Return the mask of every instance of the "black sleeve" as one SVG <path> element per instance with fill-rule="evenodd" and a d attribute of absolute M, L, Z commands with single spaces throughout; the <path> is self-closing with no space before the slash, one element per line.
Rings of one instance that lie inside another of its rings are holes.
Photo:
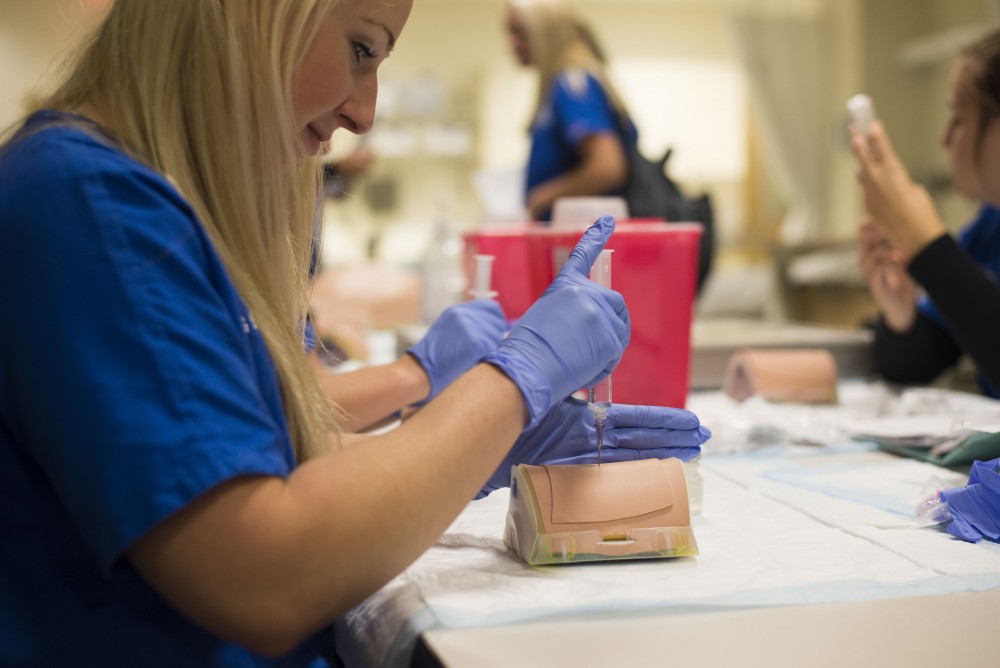
<path fill-rule="evenodd" d="M 954 365 L 962 355 L 962 351 L 947 330 L 923 314 L 919 313 L 912 327 L 904 333 L 897 333 L 888 328 L 881 317 L 874 326 L 873 356 L 875 371 L 887 381 L 903 384 L 928 384 L 946 369 Z"/>
<path fill-rule="evenodd" d="M 972 358 L 978 370 L 995 386 L 1000 386 L 1000 288 L 967 253 L 962 250 L 950 235 L 945 234 L 930 244 L 913 258 L 908 267 L 909 272 L 924 289 L 945 321 L 957 346 Z"/>

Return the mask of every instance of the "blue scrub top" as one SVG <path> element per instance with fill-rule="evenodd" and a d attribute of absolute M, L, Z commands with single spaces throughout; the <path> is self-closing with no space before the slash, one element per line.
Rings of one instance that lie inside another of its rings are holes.
<path fill-rule="evenodd" d="M 526 194 L 538 185 L 570 171 L 579 164 L 578 149 L 581 142 L 589 136 L 608 133 L 622 137 L 618 115 L 601 83 L 593 76 L 583 70 L 574 69 L 563 72 L 555 80 L 531 128 L 531 146 L 526 175 Z M 629 121 L 626 150 L 636 146 L 636 130 Z M 622 191 L 612 191 L 605 195 L 620 195 Z M 547 212 L 543 217 L 546 221 L 552 213 Z"/>
<path fill-rule="evenodd" d="M 307 647 L 281 662 L 271 662 L 208 634 L 179 615 L 137 575 L 122 555 L 145 532 L 219 483 L 244 475 L 288 476 L 295 464 L 274 368 L 262 338 L 192 209 L 167 179 L 124 154 L 87 120 L 48 111 L 34 115 L 0 156 L 0 574 L 0 666 L 218 666 L 317 665 L 315 647 Z"/>
<path fill-rule="evenodd" d="M 958 235 L 957 244 L 977 262 L 995 283 L 1000 275 L 1000 209 L 987 205 L 983 205 L 973 220 Z M 929 297 L 923 296 L 918 303 L 918 310 L 943 327 L 949 329 L 947 324 Z M 979 374 L 979 384 L 986 395 L 1000 399 L 1000 388 L 993 387 L 983 375 Z"/>

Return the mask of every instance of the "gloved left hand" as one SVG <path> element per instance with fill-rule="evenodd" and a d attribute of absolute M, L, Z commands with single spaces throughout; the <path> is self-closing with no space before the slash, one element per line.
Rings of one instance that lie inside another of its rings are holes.
<path fill-rule="evenodd" d="M 445 310 L 432 325 L 424 337 L 407 351 L 416 359 L 427 374 L 431 388 L 428 396 L 416 405 L 422 405 L 432 399 L 457 378 L 480 361 L 483 356 L 496 349 L 502 338 L 507 323 L 500 304 L 492 300 L 475 300 L 451 306 Z"/>
<path fill-rule="evenodd" d="M 602 463 L 651 458 L 675 457 L 688 462 L 700 453 L 702 444 L 710 438 L 711 433 L 692 412 L 676 408 L 614 404 L 607 412 L 601 457 Z M 593 414 L 583 401 L 570 397 L 557 404 L 534 426 L 524 431 L 476 498 L 484 496 L 496 489 L 508 486 L 511 466 L 522 464 L 597 464 L 596 434 Z"/>

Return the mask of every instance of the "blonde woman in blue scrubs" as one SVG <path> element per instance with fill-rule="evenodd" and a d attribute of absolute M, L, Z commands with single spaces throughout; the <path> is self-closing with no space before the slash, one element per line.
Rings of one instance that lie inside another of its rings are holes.
<path fill-rule="evenodd" d="M 621 195 L 628 179 L 628 152 L 637 145 L 637 133 L 621 98 L 607 75 L 603 56 L 589 28 L 578 20 L 566 0 L 507 0 L 505 26 L 511 50 L 519 63 L 537 71 L 538 86 L 530 130 L 530 152 L 526 169 L 525 205 L 534 220 L 549 221 L 554 203 L 559 197 Z"/>
<path fill-rule="evenodd" d="M 433 329 L 428 351 L 366 376 L 364 388 L 341 392 L 343 414 L 425 400 L 427 404 L 397 430 L 365 438 L 338 427 L 337 410 L 317 384 L 304 355 L 304 326 L 320 147 L 337 130 L 366 133 L 374 120 L 378 67 L 393 49 L 411 12 L 412 0 L 116 0 L 94 38 L 81 50 L 63 85 L 0 146 L 0 570 L 0 664 L 7 666 L 326 666 L 320 650 L 334 619 L 377 590 L 427 549 L 476 493 L 504 485 L 511 463 L 590 460 L 593 456 L 586 409 L 566 397 L 613 370 L 629 338 L 629 316 L 620 295 L 587 281 L 587 270 L 614 227 L 604 219 L 589 230 L 561 275 L 504 340 L 472 344 L 460 326 Z M 686 410 L 618 406 L 610 413 L 607 460 L 663 456 L 698 447 L 708 434 Z M 471 345 L 464 357 L 448 351 Z"/>

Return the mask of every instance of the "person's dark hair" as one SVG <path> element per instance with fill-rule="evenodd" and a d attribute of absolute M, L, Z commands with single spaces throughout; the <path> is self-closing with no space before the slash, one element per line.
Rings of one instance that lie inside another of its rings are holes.
<path fill-rule="evenodd" d="M 970 91 L 980 110 L 980 116 L 976 139 L 977 149 L 982 141 L 990 121 L 1000 116 L 1000 30 L 994 30 L 962 50 L 961 55 L 975 64 L 977 70 L 973 72 Z"/>

